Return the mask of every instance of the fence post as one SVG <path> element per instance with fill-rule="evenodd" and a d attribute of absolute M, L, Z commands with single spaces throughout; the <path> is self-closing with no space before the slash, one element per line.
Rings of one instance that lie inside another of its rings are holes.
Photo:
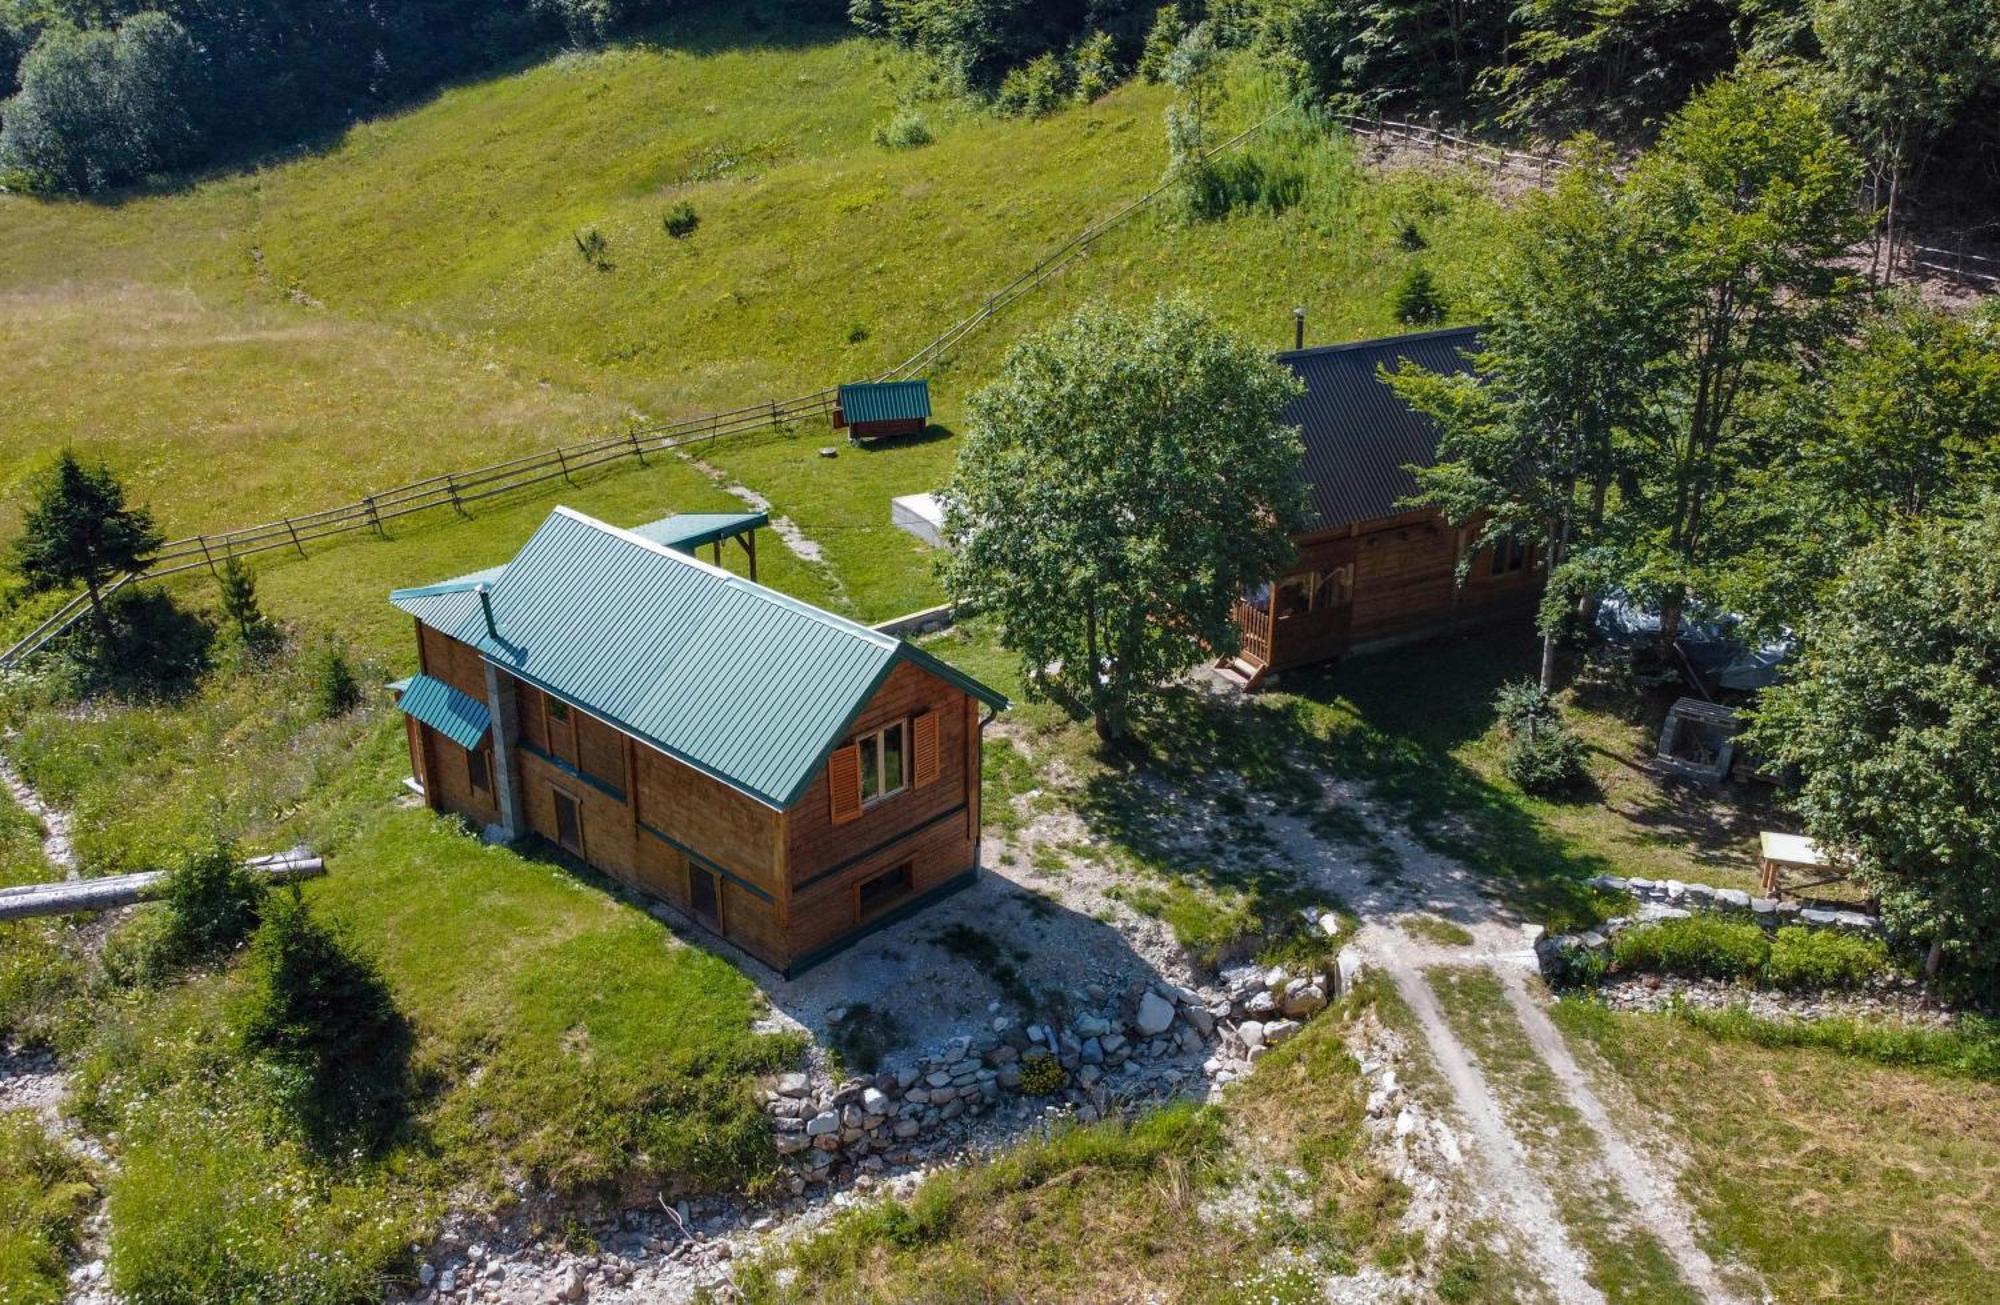
<path fill-rule="evenodd" d="M 203 553 L 205 562 L 213 575 L 217 574 L 215 563 L 209 550 L 205 536 L 197 535 L 197 542 Z"/>
<path fill-rule="evenodd" d="M 294 519 L 286 516 L 284 522 L 296 550 L 302 558 L 306 556 L 306 552 L 298 535 Z"/>
<path fill-rule="evenodd" d="M 646 465 L 643 448 L 640 443 L 638 427 L 634 426 L 630 431 L 629 438 L 633 454 L 642 467 Z"/>
<path fill-rule="evenodd" d="M 366 518 L 379 537 L 386 538 L 378 512 L 372 495 L 364 496 L 363 502 Z"/>
<path fill-rule="evenodd" d="M 447 473 L 446 477 L 448 496 L 456 514 L 465 519 L 469 516 L 462 504 L 458 488 L 455 483 L 455 473 Z"/>
<path fill-rule="evenodd" d="M 562 469 L 561 474 L 566 483 L 574 484 L 567 462 L 566 453 L 562 445 L 557 445 L 555 451 Z"/>

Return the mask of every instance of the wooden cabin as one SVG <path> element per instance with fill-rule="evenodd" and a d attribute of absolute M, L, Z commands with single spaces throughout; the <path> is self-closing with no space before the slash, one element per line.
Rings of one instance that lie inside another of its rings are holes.
<path fill-rule="evenodd" d="M 927 379 L 901 381 L 853 383 L 839 386 L 832 421 L 834 430 L 847 429 L 850 439 L 859 440 L 920 434 L 929 427 L 931 404 Z"/>
<path fill-rule="evenodd" d="M 972 881 L 979 860 L 981 732 L 1005 698 L 910 644 L 738 577 L 693 555 L 694 548 L 732 536 L 755 518 L 674 518 L 626 531 L 560 506 L 506 565 L 390 596 L 414 620 L 420 673 L 398 686 L 416 781 L 431 808 L 456 814 L 506 840 L 535 835 L 622 882 L 663 901 L 788 977 L 866 933 Z"/>
<path fill-rule="evenodd" d="M 1249 690 L 1279 671 L 1506 619 L 1519 619 L 1534 611 L 1544 581 L 1542 559 L 1528 541 L 1503 541 L 1472 556 L 1463 585 L 1456 574 L 1479 531 L 1475 526 L 1453 527 L 1435 509 L 1400 506 L 1419 488 L 1410 468 L 1435 462 L 1438 436 L 1436 426 L 1403 403 L 1380 378 L 1379 369 L 1409 361 L 1438 372 L 1469 372 L 1479 344 L 1476 328 L 1459 328 L 1289 352 L 1277 356 L 1307 387 L 1284 416 L 1301 430 L 1304 449 L 1300 473 L 1309 486 L 1313 524 L 1292 538 L 1298 553 L 1289 571 L 1239 599 L 1235 615 L 1242 637 L 1241 653 L 1220 665 L 1224 674 Z"/>

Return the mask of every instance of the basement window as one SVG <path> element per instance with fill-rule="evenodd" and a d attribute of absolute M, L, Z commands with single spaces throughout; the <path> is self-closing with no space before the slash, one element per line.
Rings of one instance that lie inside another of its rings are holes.
<path fill-rule="evenodd" d="M 905 863 L 888 871 L 860 882 L 856 889 L 858 919 L 864 921 L 886 909 L 910 894 L 913 887 L 913 863 Z"/>
<path fill-rule="evenodd" d="M 492 785 L 489 758 L 484 749 L 474 749 L 467 752 L 467 765 L 470 784 L 474 791 L 482 794 L 491 795 Z"/>
<path fill-rule="evenodd" d="M 862 802 L 867 804 L 892 796 L 907 787 L 905 722 L 897 721 L 855 739 L 859 755 Z"/>

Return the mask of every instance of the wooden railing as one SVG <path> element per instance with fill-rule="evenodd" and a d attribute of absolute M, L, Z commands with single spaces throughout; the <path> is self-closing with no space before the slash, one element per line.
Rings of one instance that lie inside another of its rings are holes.
<path fill-rule="evenodd" d="M 1272 612 L 1244 600 L 1237 600 L 1231 617 L 1241 632 L 1241 656 L 1246 660 L 1260 665 L 1270 663 L 1273 628 Z"/>

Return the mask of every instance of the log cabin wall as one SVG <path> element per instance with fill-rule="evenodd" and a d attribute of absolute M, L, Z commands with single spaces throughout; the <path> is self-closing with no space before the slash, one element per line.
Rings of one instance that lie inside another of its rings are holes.
<path fill-rule="evenodd" d="M 418 622 L 419 662 L 422 672 L 455 688 L 481 703 L 486 703 L 488 697 L 485 676 L 485 662 L 476 649 Z"/>
<path fill-rule="evenodd" d="M 423 723 L 412 720 L 409 724 L 413 753 L 413 765 L 432 808 L 462 816 L 479 828 L 499 822 L 500 814 L 494 784 L 490 738 L 477 751 L 485 762 L 486 788 L 476 788 L 472 781 L 473 758 L 467 750 Z"/>
<path fill-rule="evenodd" d="M 801 799 L 785 812 L 786 872 L 791 894 L 787 947 L 795 957 L 814 953 L 900 904 L 941 887 L 972 869 L 977 849 L 978 756 L 977 705 L 965 692 L 909 662 L 899 663 L 856 719 L 843 743 L 897 721 L 905 722 L 905 739 L 917 715 L 934 713 L 938 735 L 938 771 L 935 778 L 864 806 L 859 817 L 839 824 L 833 820 L 830 788 L 825 766 Z M 908 887 L 881 902 L 878 909 L 865 909 L 857 897 L 861 884 L 906 864 L 910 867 Z"/>

